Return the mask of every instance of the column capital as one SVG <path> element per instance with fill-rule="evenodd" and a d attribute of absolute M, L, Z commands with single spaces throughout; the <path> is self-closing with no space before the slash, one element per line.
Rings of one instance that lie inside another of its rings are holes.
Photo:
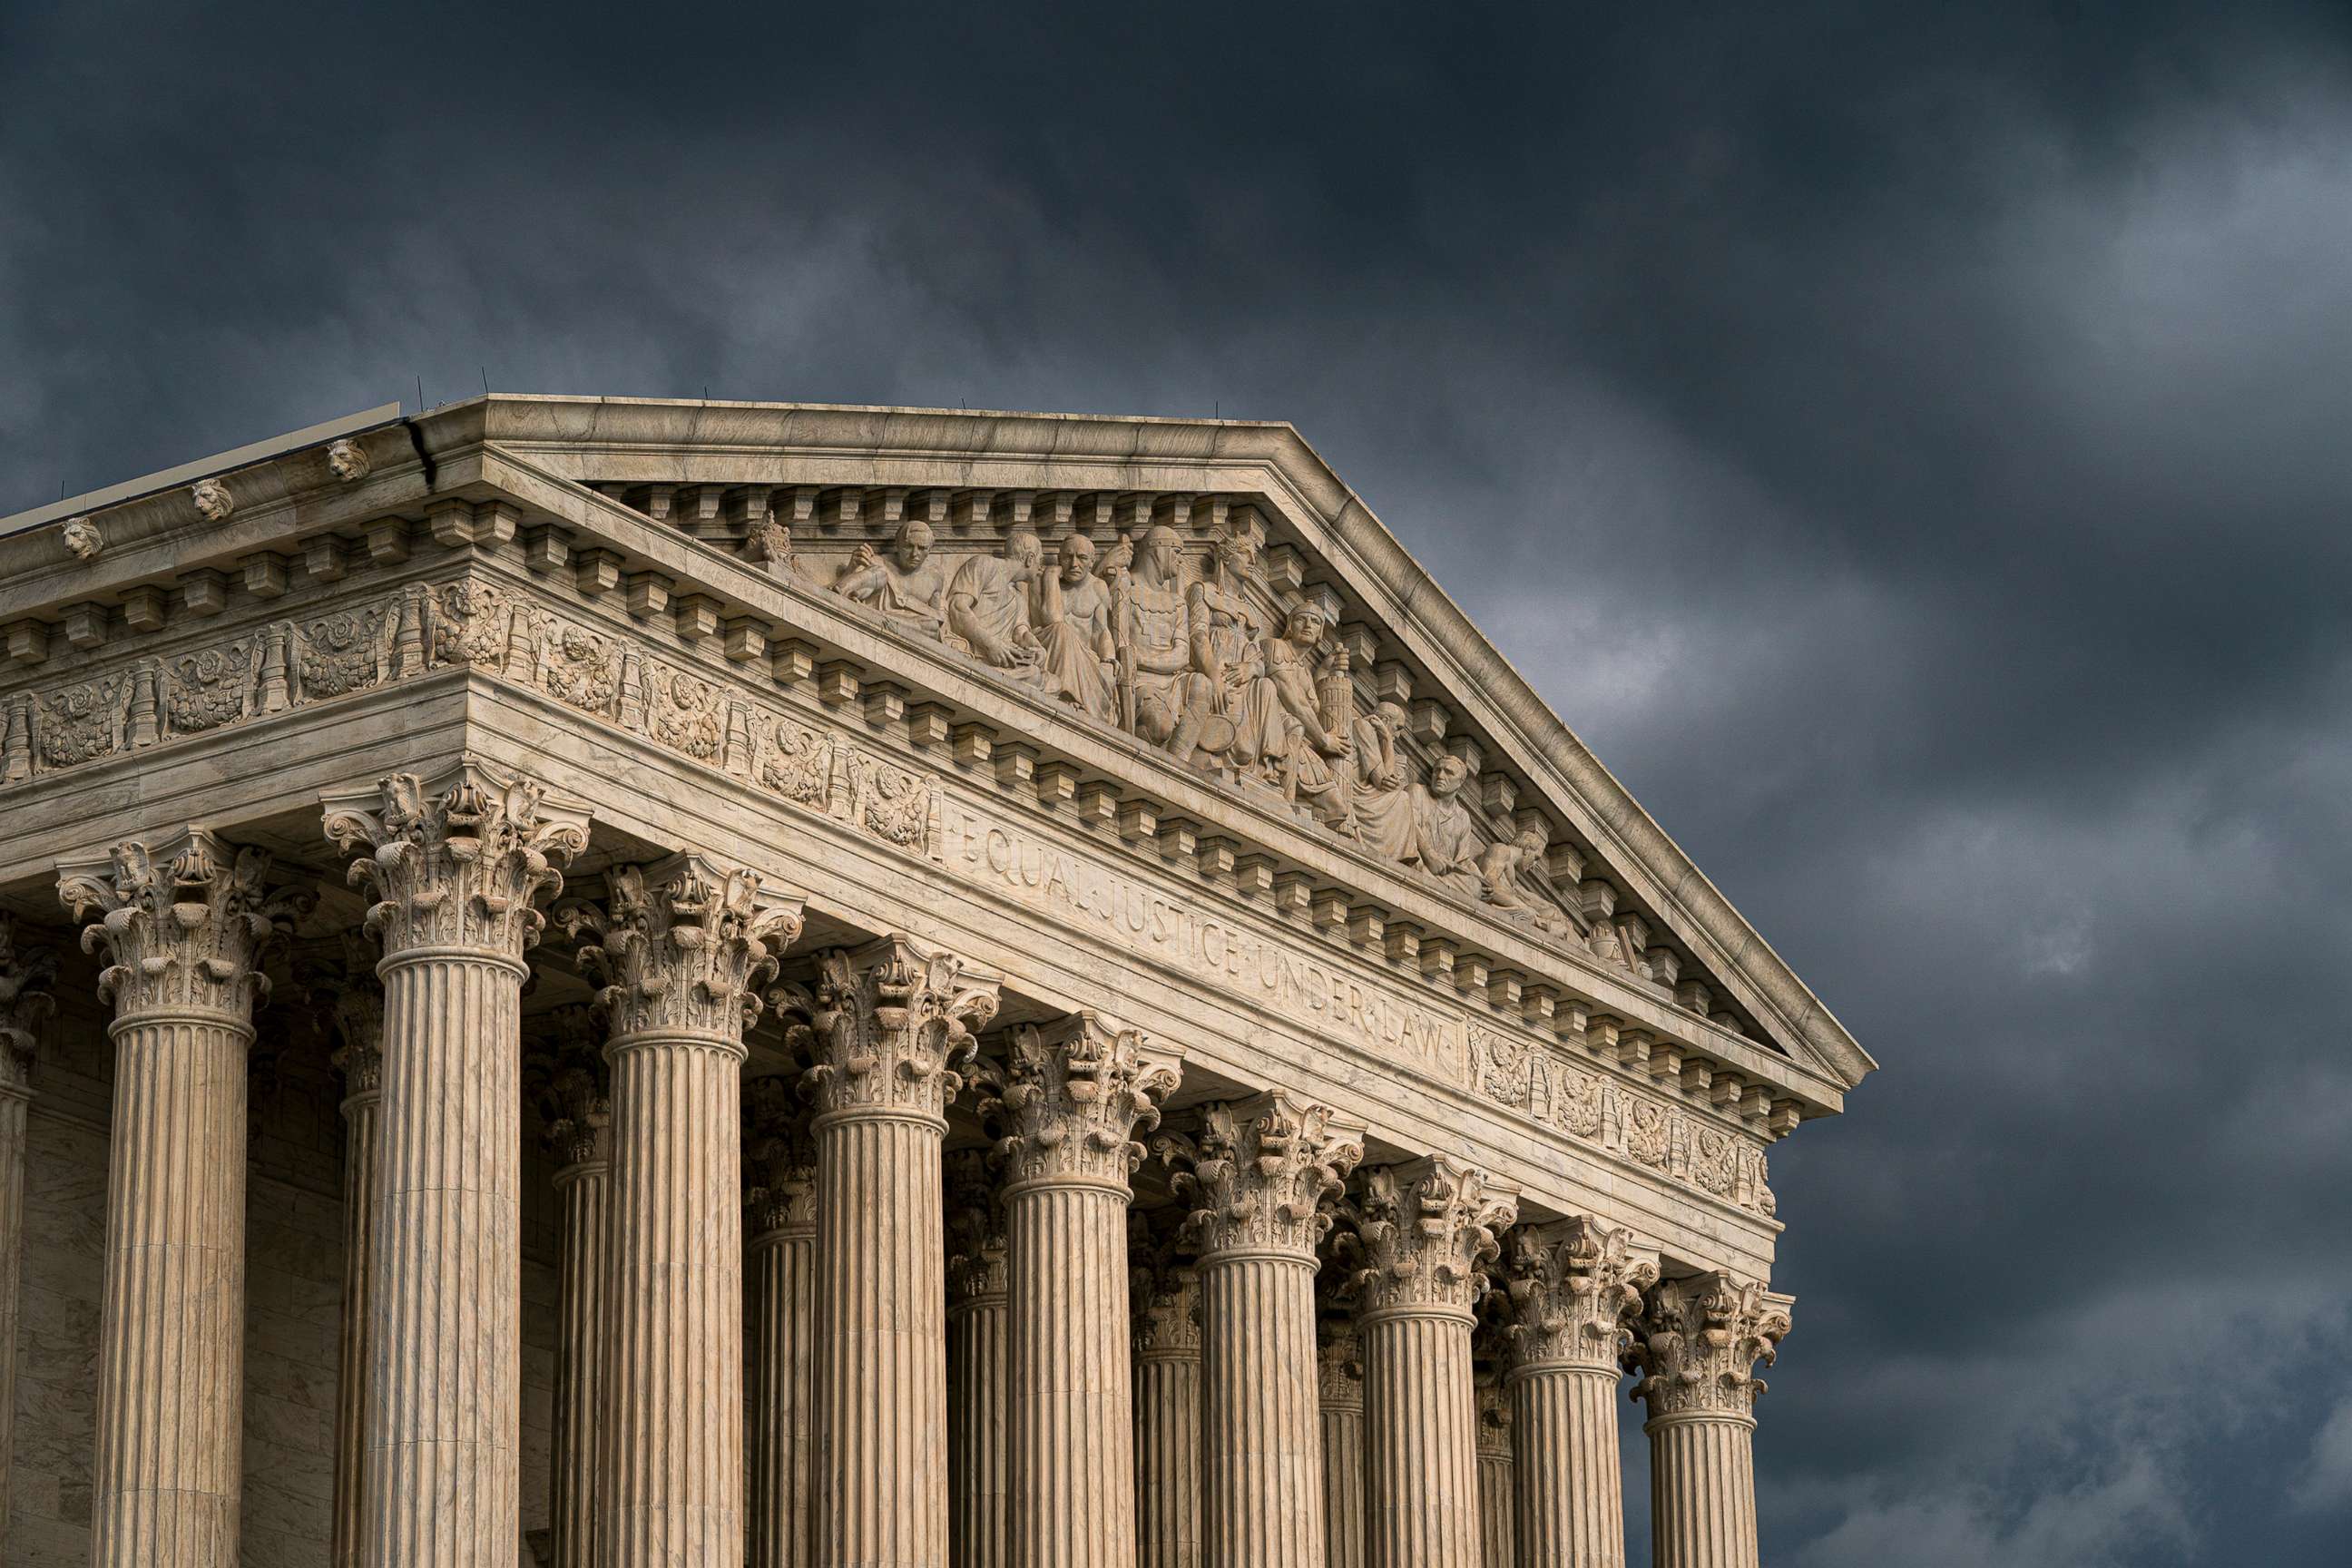
<path fill-rule="evenodd" d="M 784 1076 L 770 1075 L 746 1080 L 743 1086 L 744 1156 L 743 1168 L 747 1231 L 752 1240 L 777 1235 L 814 1236 L 816 1221 L 816 1160 L 806 1107 L 797 1087 Z"/>
<path fill-rule="evenodd" d="M 333 1041 L 331 1063 L 344 1076 L 346 1101 L 379 1094 L 382 1076 L 384 999 L 367 940 L 356 931 L 344 931 L 341 941 L 313 952 L 297 966 L 297 980 L 319 1027 Z"/>
<path fill-rule="evenodd" d="M 642 1034 L 691 1034 L 736 1042 L 762 1006 L 758 987 L 775 973 L 778 952 L 797 940 L 803 926 L 802 901 L 765 895 L 754 873 L 698 854 L 681 853 L 646 866 L 617 866 L 610 872 L 607 901 L 568 900 L 554 912 L 568 935 L 584 940 L 577 952 L 584 972 L 607 982 L 596 995 L 616 1041 Z"/>
<path fill-rule="evenodd" d="M 1659 1279 L 1656 1260 L 1635 1253 L 1630 1230 L 1610 1228 L 1587 1216 L 1573 1216 L 1553 1224 L 1516 1228 L 1506 1240 L 1504 1267 L 1510 1310 L 1507 1332 L 1513 1372 L 1569 1363 L 1616 1374 L 1622 1352 L 1643 1307 L 1643 1291 Z"/>
<path fill-rule="evenodd" d="M 1364 1175 L 1354 1215 L 1353 1254 L 1361 1263 L 1351 1282 L 1362 1313 L 1444 1313 L 1469 1316 L 1486 1289 L 1486 1267 L 1499 1254 L 1496 1233 L 1509 1224 L 1517 1210 L 1517 1189 L 1448 1156 L 1433 1155 L 1405 1163 L 1370 1168 Z"/>
<path fill-rule="evenodd" d="M 1279 1090 L 1202 1107 L 1198 1131 L 1190 1138 L 1173 1133 L 1155 1141 L 1154 1149 L 1174 1172 L 1177 1194 L 1195 1205 L 1190 1224 L 1203 1262 L 1229 1253 L 1276 1250 L 1312 1263 L 1318 1243 L 1333 1223 L 1324 1201 L 1338 1193 L 1361 1157 L 1364 1126 L 1318 1104 L 1307 1103 Z"/>
<path fill-rule="evenodd" d="M 805 1039 L 795 1031 L 793 1042 L 814 1058 L 806 1080 L 820 1116 L 892 1115 L 940 1121 L 964 1081 L 960 1070 L 976 1053 L 975 1032 L 995 1016 L 1000 981 L 950 953 L 929 952 L 895 934 L 854 950 L 836 949 L 819 954 L 817 982 L 810 992 L 788 985 L 772 993 L 772 1002 L 807 1018 Z"/>
<path fill-rule="evenodd" d="M 56 952 L 47 948 L 19 948 L 16 942 L 16 923 L 15 915 L 0 910 L 0 1094 L 24 1096 L 31 1091 L 37 1027 L 54 1010 L 54 998 L 50 992 L 57 967 Z"/>
<path fill-rule="evenodd" d="M 265 850 L 230 846 L 205 828 L 191 826 L 153 847 L 137 840 L 119 844 L 106 861 L 58 864 L 59 897 L 78 919 L 95 910 L 104 917 L 82 933 L 85 952 L 103 951 L 110 965 L 100 975 L 99 993 L 124 1016 L 160 1011 L 191 1010 L 227 1015 L 248 1024 L 253 1005 L 267 996 L 269 984 L 259 969 L 268 952 L 317 901 L 314 892 L 268 886 L 273 861 Z"/>
<path fill-rule="evenodd" d="M 391 773 L 371 789 L 323 795 L 325 836 L 346 852 L 360 851 L 348 875 L 375 898 L 364 922 L 388 956 L 420 948 L 477 949 L 517 963 L 537 941 L 544 921 L 534 900 L 561 892 L 562 868 L 587 845 L 587 809 L 551 799 L 542 784 L 528 778 L 501 776 L 469 760 L 428 785 L 417 773 Z"/>
<path fill-rule="evenodd" d="M 1010 1290 L 1007 1217 L 1001 1162 L 992 1150 L 974 1148 L 956 1150 L 945 1155 L 944 1226 L 947 1241 L 947 1279 L 950 1308 L 968 1306 L 989 1300 L 1003 1301 Z"/>
<path fill-rule="evenodd" d="M 1148 1213 L 1137 1210 L 1129 1215 L 1130 1302 L 1136 1353 L 1139 1359 L 1196 1359 L 1202 1354 L 1202 1338 L 1199 1312 L 1198 1268 L 1185 1243 L 1186 1227 L 1181 1220 L 1172 1224 L 1157 1221 Z"/>
<path fill-rule="evenodd" d="M 1323 1406 L 1361 1410 L 1364 1402 L 1362 1346 L 1360 1332 L 1352 1313 L 1323 1313 L 1318 1325 L 1318 1364 L 1319 1402 Z"/>
<path fill-rule="evenodd" d="M 1045 1026 L 1022 1025 L 1012 1030 L 1000 1084 L 991 1084 L 981 1103 L 983 1119 L 1001 1134 L 996 1146 L 1010 1186 L 1043 1182 L 1111 1186 L 1124 1193 L 1145 1152 L 1136 1134 L 1150 1132 L 1160 1123 L 1158 1103 L 1181 1079 L 1175 1057 L 1150 1048 L 1139 1031 L 1118 1027 L 1087 1010 Z"/>
<path fill-rule="evenodd" d="M 1476 1426 L 1475 1449 L 1482 1458 L 1510 1460 L 1513 1455 L 1511 1429 L 1513 1418 L 1508 1397 L 1499 1378 L 1481 1377 L 1475 1382 Z"/>
<path fill-rule="evenodd" d="M 1779 1342 L 1790 1330 L 1794 1299 L 1717 1272 L 1657 1283 L 1650 1291 L 1633 1343 L 1623 1355 L 1626 1368 L 1642 1375 L 1632 1394 L 1648 1405 L 1651 1420 L 1683 1415 L 1751 1415 L 1754 1401 L 1767 1390 L 1766 1383 L 1751 1374 L 1755 1363 L 1773 1364 Z"/>

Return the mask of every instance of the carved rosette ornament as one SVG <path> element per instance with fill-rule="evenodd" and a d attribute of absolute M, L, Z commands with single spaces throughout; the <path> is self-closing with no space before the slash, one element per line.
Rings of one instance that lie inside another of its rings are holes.
<path fill-rule="evenodd" d="M 425 947 L 483 949 L 515 961 L 537 942 L 545 921 L 534 900 L 561 892 L 562 866 L 587 846 L 586 812 L 551 801 L 535 780 L 502 778 L 477 763 L 463 763 L 447 787 L 431 793 L 416 773 L 392 773 L 372 790 L 327 798 L 325 832 L 345 852 L 363 851 L 350 868 L 350 880 L 375 897 L 363 928 L 381 941 L 387 955 Z"/>
<path fill-rule="evenodd" d="M 1003 1085 L 983 1098 L 982 1116 L 1002 1131 L 998 1146 L 1010 1192 L 1033 1183 L 1092 1184 L 1124 1194 L 1145 1150 L 1136 1134 L 1150 1132 L 1160 1121 L 1157 1103 L 1178 1085 L 1181 1074 L 1171 1058 L 1148 1052 L 1140 1032 L 1109 1026 L 1091 1012 L 1081 1012 L 1045 1027 L 1024 1025 L 1013 1030 L 1004 1063 Z"/>
<path fill-rule="evenodd" d="M 1754 1403 L 1769 1385 L 1752 1373 L 1756 1363 L 1773 1364 L 1779 1342 L 1790 1331 L 1793 1299 L 1715 1272 L 1656 1285 L 1623 1360 L 1625 1369 L 1641 1376 L 1631 1395 L 1647 1404 L 1652 1420 L 1693 1414 L 1751 1417 Z"/>
<path fill-rule="evenodd" d="M 230 1015 L 246 1023 L 255 1004 L 267 996 L 270 984 L 259 967 L 265 955 L 317 901 L 313 892 L 268 886 L 272 861 L 267 851 L 226 846 L 207 830 L 192 827 L 157 850 L 137 841 L 120 844 L 105 864 L 60 868 L 59 896 L 79 919 L 98 910 L 103 918 L 83 931 L 84 951 L 103 953 L 110 964 L 99 976 L 100 997 L 114 1004 L 120 1020 L 148 1013 L 196 1012 Z"/>
<path fill-rule="evenodd" d="M 563 905 L 556 915 L 570 935 L 589 934 L 578 955 L 584 971 L 607 982 L 597 994 L 616 1043 L 640 1035 L 703 1037 L 741 1051 L 741 1033 L 762 1009 L 758 987 L 777 970 L 776 953 L 797 940 L 803 923 L 801 902 L 763 897 L 753 873 L 684 853 L 648 867 L 623 866 L 612 871 L 606 907 L 582 901 Z"/>
<path fill-rule="evenodd" d="M 31 1093 L 37 1031 L 41 1023 L 54 1012 L 54 997 L 48 993 L 57 969 L 56 953 L 45 948 L 20 949 L 16 942 L 16 917 L 0 910 L 0 1096 L 24 1097 Z"/>
<path fill-rule="evenodd" d="M 1632 1329 L 1643 1309 L 1643 1292 L 1659 1278 L 1656 1261 L 1633 1254 L 1630 1231 L 1610 1228 L 1588 1217 L 1575 1216 L 1550 1226 L 1521 1228 L 1510 1235 L 1505 1268 L 1510 1312 L 1507 1333 L 1515 1372 L 1559 1363 L 1591 1368 L 1614 1375 Z"/>
<path fill-rule="evenodd" d="M 1312 1262 L 1318 1245 L 1333 1224 L 1325 1201 L 1337 1194 L 1361 1157 L 1363 1128 L 1325 1107 L 1274 1091 L 1240 1101 L 1217 1103 L 1202 1108 L 1198 1132 L 1190 1139 L 1172 1134 L 1156 1141 L 1154 1150 L 1173 1168 L 1177 1193 L 1194 1205 L 1191 1221 L 1194 1244 L 1203 1258 L 1232 1253 L 1269 1252 Z"/>
<path fill-rule="evenodd" d="M 897 1113 L 940 1120 L 964 1083 L 961 1069 L 977 1054 L 976 1032 L 993 1017 L 999 1002 L 996 977 L 971 971 L 954 954 L 927 952 L 903 937 L 890 936 L 856 951 L 834 949 L 818 956 L 818 979 L 805 1007 L 814 1062 L 804 1080 L 822 1118 L 858 1113 Z"/>
<path fill-rule="evenodd" d="M 1373 1168 L 1366 1173 L 1358 1204 L 1351 1250 L 1362 1264 L 1349 1283 L 1366 1317 L 1394 1311 L 1453 1313 L 1468 1320 L 1488 1285 L 1486 1268 L 1500 1254 L 1496 1235 L 1517 1214 L 1516 1191 L 1446 1156 L 1435 1155 L 1405 1164 Z"/>

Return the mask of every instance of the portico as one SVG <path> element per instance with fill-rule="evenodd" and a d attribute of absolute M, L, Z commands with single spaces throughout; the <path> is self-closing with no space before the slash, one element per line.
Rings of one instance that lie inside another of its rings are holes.
<path fill-rule="evenodd" d="M 44 1426 L 4 1456 L 36 1510 L 25 1562 L 214 1566 L 266 1557 L 406 1568 L 750 1563 L 827 1568 L 1097 1564 L 1476 1568 L 1502 1531 L 1527 1568 L 1622 1564 L 1617 1421 L 1644 1402 L 1659 1565 L 1752 1566 L 1757 1373 L 1790 1330 L 1766 1152 L 1862 1079 L 1870 1059 L 1287 426 L 499 396 L 313 437 L 230 468 L 0 534 L 1 1110 L 0 1218 L 33 1192 L 42 1234 L 105 1236 L 95 1271 L 0 1226 L 0 1268 L 29 1289 Z M 268 1277 L 249 1311 L 322 1314 L 324 1410 L 302 1405 L 302 1366 L 249 1318 L 245 1281 Z M 245 1223 L 253 1190 L 326 1205 L 313 1246 Z M 337 1458 L 315 1483 L 253 1462 L 305 1420 Z M 52 1369 L 76 1301 L 102 1323 L 88 1384 Z"/>

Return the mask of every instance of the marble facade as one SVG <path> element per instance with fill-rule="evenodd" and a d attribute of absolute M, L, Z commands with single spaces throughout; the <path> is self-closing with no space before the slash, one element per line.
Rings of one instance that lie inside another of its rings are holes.
<path fill-rule="evenodd" d="M 1871 1059 L 1286 425 L 498 395 L 404 419 L 380 412 L 0 524 L 0 1552 L 23 1564 L 868 1568 L 1615 1568 L 1626 1560 L 1617 1427 L 1638 1405 L 1650 1440 L 1654 1562 L 1676 1568 L 1754 1565 L 1756 1403 L 1793 1305 L 1774 1285 L 1770 1148 L 1862 1081 Z"/>

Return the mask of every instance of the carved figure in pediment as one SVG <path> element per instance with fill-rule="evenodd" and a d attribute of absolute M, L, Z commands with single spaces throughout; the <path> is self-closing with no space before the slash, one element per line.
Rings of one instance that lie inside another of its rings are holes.
<path fill-rule="evenodd" d="M 1550 887 L 1543 867 L 1548 840 L 1540 829 L 1528 827 L 1513 838 L 1498 840 L 1486 848 L 1478 865 L 1486 901 L 1546 933 L 1557 934 L 1569 929 L 1565 917 L 1550 904 Z"/>
<path fill-rule="evenodd" d="M 1043 546 L 1034 529 L 1021 523 L 1009 530 L 998 555 L 972 555 L 957 571 L 946 594 L 945 645 L 979 658 L 1010 677 L 1030 684 L 1051 686 L 1045 668 L 1045 647 L 1032 624 L 1030 589 L 1038 575 Z"/>
<path fill-rule="evenodd" d="M 1213 712 L 1221 721 L 1204 736 L 1204 749 L 1221 753 L 1229 765 L 1270 782 L 1287 747 L 1289 727 L 1280 696 L 1266 668 L 1265 641 L 1274 632 L 1262 620 L 1251 594 L 1271 598 L 1257 568 L 1255 540 L 1245 532 L 1231 531 L 1215 541 L 1213 574 L 1196 580 L 1188 591 L 1188 618 L 1196 669 L 1207 679 Z"/>
<path fill-rule="evenodd" d="M 1415 858 L 1424 872 L 1474 900 L 1480 897 L 1485 884 L 1477 865 L 1482 850 L 1476 826 L 1460 795 L 1468 778 L 1468 768 L 1460 758 L 1449 755 L 1436 763 L 1428 785 L 1415 791 Z"/>
<path fill-rule="evenodd" d="M 1118 648 L 1113 631 L 1111 592 L 1094 573 L 1095 545 L 1086 534 L 1073 531 L 1059 542 L 1055 571 L 1040 573 L 1034 595 L 1033 620 L 1044 649 L 1045 669 L 1062 698 L 1098 721 L 1118 722 L 1116 680 Z"/>
<path fill-rule="evenodd" d="M 900 524 L 890 555 L 879 556 L 870 544 L 861 544 L 833 587 L 844 597 L 878 611 L 893 620 L 937 637 L 945 631 L 948 577 L 944 563 L 934 556 L 935 536 L 928 522 L 910 517 Z"/>
<path fill-rule="evenodd" d="M 1262 650 L 1268 701 L 1264 728 L 1275 734 L 1276 746 L 1253 760 L 1271 783 L 1279 784 L 1286 801 L 1307 800 L 1325 821 L 1341 821 L 1346 816 L 1345 783 L 1333 760 L 1345 758 L 1350 742 L 1344 728 L 1335 732 L 1324 721 L 1326 692 L 1318 677 L 1318 658 L 1328 627 L 1321 609 L 1310 603 L 1292 607 L 1280 634 L 1265 637 Z"/>
<path fill-rule="evenodd" d="M 1411 761 L 1402 742 L 1409 720 L 1402 705 L 1386 700 L 1355 721 L 1350 760 L 1353 781 L 1350 818 L 1352 831 L 1359 841 L 1385 858 L 1401 862 L 1412 858 L 1416 834 L 1416 793 L 1411 778 Z"/>
<path fill-rule="evenodd" d="M 1202 743 L 1213 712 L 1212 682 L 1196 666 L 1192 602 L 1179 583 L 1180 539 L 1173 528 L 1156 524 L 1146 533 L 1131 572 L 1124 575 L 1126 603 L 1119 620 L 1121 701 L 1132 708 L 1132 732 L 1189 763 L 1223 750 L 1230 739 L 1230 725 L 1211 747 Z"/>

